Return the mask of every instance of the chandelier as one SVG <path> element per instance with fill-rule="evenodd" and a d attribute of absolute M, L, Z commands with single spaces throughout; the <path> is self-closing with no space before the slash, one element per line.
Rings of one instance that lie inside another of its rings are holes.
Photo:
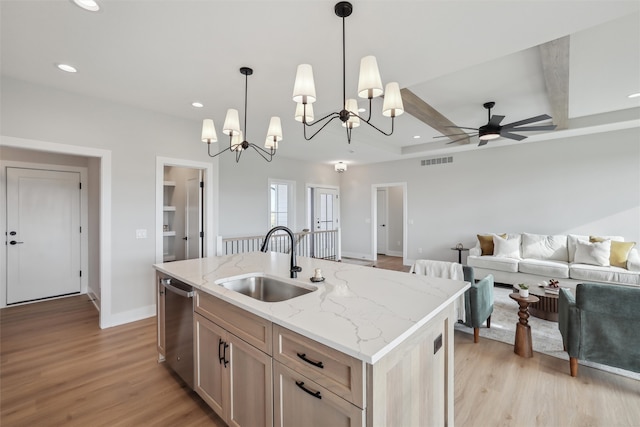
<path fill-rule="evenodd" d="M 264 148 L 250 142 L 243 138 L 243 132 L 240 127 L 238 110 L 234 109 L 228 109 L 223 127 L 223 133 L 229 136 L 229 146 L 220 151 L 216 154 L 211 154 L 211 144 L 217 142 L 217 135 L 213 119 L 204 119 L 202 130 L 202 142 L 207 143 L 208 151 L 208 155 L 213 158 L 227 151 L 235 152 L 236 162 L 239 162 L 242 152 L 251 147 L 267 162 L 271 162 L 273 157 L 276 153 L 278 146 L 278 142 L 282 140 L 282 131 L 280 117 L 271 117 Z M 253 74 L 253 70 L 248 67 L 240 67 L 240 73 L 245 76 L 244 120 L 244 128 L 246 133 L 247 113 L 247 104 L 248 76 Z"/>
<path fill-rule="evenodd" d="M 346 128 L 347 138 L 350 144 L 352 129 L 358 127 L 363 122 L 385 135 L 390 136 L 394 130 L 394 117 L 401 115 L 404 111 L 400 89 L 397 82 L 391 82 L 386 85 L 384 92 L 375 56 L 366 56 L 361 59 L 358 89 L 358 96 L 369 100 L 369 113 L 366 119 L 358 114 L 357 99 L 346 99 L 346 75 L 345 32 L 345 18 L 351 15 L 353 8 L 351 3 L 343 1 L 337 3 L 334 8 L 335 14 L 342 19 L 342 28 L 343 78 L 343 102 L 341 111 L 333 112 L 319 119 L 314 122 L 312 103 L 316 101 L 316 95 L 312 67 L 308 64 L 300 64 L 297 70 L 293 93 L 293 101 L 297 103 L 295 119 L 303 124 L 304 138 L 309 141 L 337 117 L 342 121 L 342 126 Z M 381 95 L 385 93 L 382 114 L 387 117 L 391 117 L 391 131 L 387 133 L 374 125 L 370 123 L 372 99 Z M 311 127 L 322 124 L 311 136 L 307 137 L 307 127 Z"/>

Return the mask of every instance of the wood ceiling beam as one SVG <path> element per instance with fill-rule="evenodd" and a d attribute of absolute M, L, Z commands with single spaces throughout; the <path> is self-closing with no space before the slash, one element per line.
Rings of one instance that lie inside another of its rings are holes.
<path fill-rule="evenodd" d="M 553 123 L 557 125 L 556 130 L 567 129 L 569 117 L 568 112 L 569 93 L 570 41 L 570 36 L 565 36 L 539 46 L 544 77 L 548 95 L 551 105 L 553 119 Z"/>
<path fill-rule="evenodd" d="M 444 135 L 455 133 L 461 133 L 449 127 L 456 125 L 408 89 L 406 88 L 402 88 L 401 93 L 405 111 L 426 124 Z M 458 140 L 460 144 L 470 144 L 470 139 L 469 137 Z"/>

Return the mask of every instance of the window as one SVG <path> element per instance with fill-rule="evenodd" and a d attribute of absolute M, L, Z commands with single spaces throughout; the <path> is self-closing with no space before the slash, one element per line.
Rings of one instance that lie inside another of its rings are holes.
<path fill-rule="evenodd" d="M 294 194 L 295 182 L 291 181 L 275 180 L 269 179 L 269 227 L 282 226 L 286 226 L 290 228 L 294 228 Z"/>

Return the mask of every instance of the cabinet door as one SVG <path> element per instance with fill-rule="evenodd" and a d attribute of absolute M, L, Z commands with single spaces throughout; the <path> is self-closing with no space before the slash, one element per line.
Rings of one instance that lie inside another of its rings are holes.
<path fill-rule="evenodd" d="M 229 384 L 224 365 L 224 361 L 219 359 L 224 355 L 226 339 L 226 331 L 195 312 L 194 317 L 194 357 L 195 379 L 194 384 L 196 392 L 221 418 L 225 419 L 224 406 L 228 396 Z M 225 349 L 228 355 L 229 348 Z"/>
<path fill-rule="evenodd" d="M 274 424 L 279 427 L 318 426 L 347 427 L 363 426 L 365 418 L 363 410 L 332 393 L 323 387 L 274 360 L 274 403 L 275 409 Z"/>
<path fill-rule="evenodd" d="M 269 427 L 273 425 L 273 397 L 272 374 L 272 358 L 266 354 L 229 333 L 228 335 L 229 347 L 228 357 L 230 361 L 226 369 L 229 376 L 230 396 L 226 422 L 231 426 L 264 426 Z"/>
<path fill-rule="evenodd" d="M 165 291 L 164 287 L 160 283 L 160 278 L 161 277 L 157 276 L 157 294 L 156 292 L 157 302 L 156 306 L 157 308 L 157 339 L 158 361 L 165 361 Z"/>

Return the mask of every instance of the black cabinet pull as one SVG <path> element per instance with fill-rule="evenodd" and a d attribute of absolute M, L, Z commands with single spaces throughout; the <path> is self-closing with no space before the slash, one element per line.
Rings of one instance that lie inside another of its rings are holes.
<path fill-rule="evenodd" d="M 224 343 L 223 350 L 223 363 L 225 368 L 226 368 L 229 362 L 228 358 L 227 360 L 226 351 L 228 347 L 229 349 L 229 343 L 228 345 L 225 341 Z"/>
<path fill-rule="evenodd" d="M 222 363 L 224 359 L 224 357 L 222 347 L 224 343 L 224 342 L 220 337 L 219 341 L 218 350 L 219 363 Z"/>
<path fill-rule="evenodd" d="M 320 391 L 313 392 L 305 387 L 304 386 L 304 382 L 300 381 L 295 381 L 296 385 L 301 389 L 307 393 L 319 399 L 323 399 L 322 398 Z"/>
<path fill-rule="evenodd" d="M 298 357 L 306 362 L 315 366 L 322 369 L 324 368 L 323 364 L 324 363 L 320 361 L 316 362 L 311 360 L 306 357 L 306 353 L 296 353 Z"/>

